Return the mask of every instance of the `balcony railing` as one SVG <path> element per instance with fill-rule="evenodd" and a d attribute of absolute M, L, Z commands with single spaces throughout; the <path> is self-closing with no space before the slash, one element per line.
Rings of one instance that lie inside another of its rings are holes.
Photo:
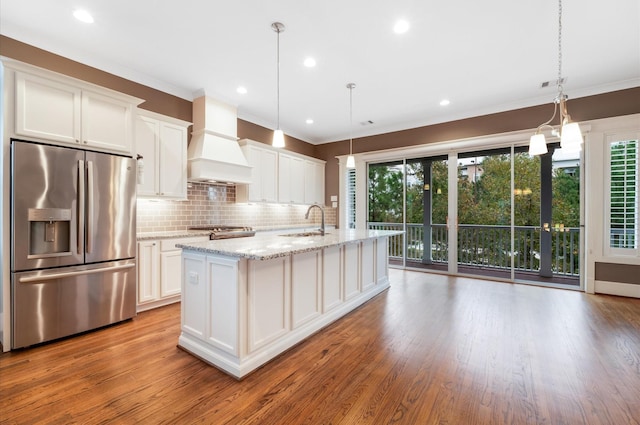
<path fill-rule="evenodd" d="M 462 265 L 487 269 L 509 270 L 511 266 L 511 259 L 513 256 L 515 271 L 538 272 L 540 267 L 540 228 L 532 226 L 514 226 L 514 249 L 511 251 L 510 226 L 488 225 L 458 225 L 458 262 Z M 561 229 L 553 228 L 549 229 L 552 236 L 552 271 L 554 275 L 569 277 L 578 277 L 580 268 L 579 260 L 580 236 L 580 229 L 566 227 Z M 405 235 L 392 236 L 389 241 L 389 257 L 402 260 L 406 242 L 406 258 L 408 262 L 422 262 L 424 251 L 424 228 L 422 224 L 407 224 L 405 229 L 401 223 L 369 223 L 369 229 L 386 230 L 405 230 Z M 444 264 L 448 263 L 448 233 L 445 224 L 433 224 L 431 228 L 431 263 Z"/>

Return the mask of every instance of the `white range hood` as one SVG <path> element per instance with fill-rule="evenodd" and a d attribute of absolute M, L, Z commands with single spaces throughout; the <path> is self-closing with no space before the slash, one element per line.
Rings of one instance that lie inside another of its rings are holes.
<path fill-rule="evenodd" d="M 192 139 L 188 147 L 188 180 L 195 182 L 216 182 L 228 184 L 249 184 L 251 180 L 251 169 L 238 144 L 237 129 L 237 108 L 203 95 L 193 100 L 193 126 Z"/>

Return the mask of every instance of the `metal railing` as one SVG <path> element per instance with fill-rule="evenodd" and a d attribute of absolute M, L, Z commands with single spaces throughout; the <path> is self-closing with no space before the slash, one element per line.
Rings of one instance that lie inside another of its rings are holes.
<path fill-rule="evenodd" d="M 488 225 L 458 225 L 458 263 L 466 266 L 492 269 L 509 270 L 511 266 L 511 257 L 514 257 L 515 271 L 538 272 L 540 267 L 540 228 L 532 226 L 514 226 L 514 251 L 511 251 L 510 226 Z M 579 260 L 580 236 L 580 228 L 565 228 L 560 229 L 550 228 L 552 239 L 552 271 L 554 275 L 569 277 L 578 277 L 580 268 Z M 410 262 L 422 262 L 424 254 L 424 228 L 422 224 L 407 224 L 405 229 L 402 223 L 369 223 L 369 229 L 386 230 L 405 230 L 404 234 L 392 236 L 389 240 L 389 257 L 402 260 L 406 245 L 406 259 Z M 431 262 L 443 264 L 448 263 L 448 232 L 445 224 L 433 224 L 431 228 Z"/>

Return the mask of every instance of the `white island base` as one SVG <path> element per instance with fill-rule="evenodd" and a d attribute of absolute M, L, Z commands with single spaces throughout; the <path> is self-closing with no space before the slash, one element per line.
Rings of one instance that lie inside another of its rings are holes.
<path fill-rule="evenodd" d="M 266 259 L 256 259 L 222 254 L 214 250 L 208 251 L 205 246 L 183 246 L 182 326 L 178 346 L 236 378 L 240 379 L 285 351 L 356 308 L 389 287 L 387 235 L 380 237 L 369 238 Z"/>

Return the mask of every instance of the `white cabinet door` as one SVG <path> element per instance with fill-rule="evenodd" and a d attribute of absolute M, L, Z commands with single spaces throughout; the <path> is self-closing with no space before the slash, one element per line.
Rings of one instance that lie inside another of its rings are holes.
<path fill-rule="evenodd" d="M 314 204 L 324 205 L 324 164 L 315 161 L 305 160 L 304 163 L 304 174 L 305 194 L 304 192 L 305 203 L 310 204 Z"/>
<path fill-rule="evenodd" d="M 159 167 L 159 187 L 161 196 L 176 198 L 186 198 L 187 194 L 187 133 L 186 128 L 168 123 L 160 122 L 159 127 L 160 144 Z"/>
<path fill-rule="evenodd" d="M 261 150 L 260 163 L 261 189 L 261 197 L 264 202 L 277 202 L 277 169 L 278 165 L 277 158 L 277 152 L 268 150 Z"/>
<path fill-rule="evenodd" d="M 82 143 L 95 149 L 127 153 L 132 153 L 132 125 L 133 109 L 130 103 L 101 94 L 84 90 L 82 94 Z"/>
<path fill-rule="evenodd" d="M 278 202 L 283 203 L 292 203 L 291 184 L 292 177 L 291 172 L 291 165 L 293 158 L 292 156 L 280 153 L 278 159 Z"/>
<path fill-rule="evenodd" d="M 16 72 L 15 76 L 16 80 L 16 125 L 15 130 L 16 134 L 75 145 L 79 143 L 81 131 L 81 89 L 44 78 L 21 72 Z"/>
<path fill-rule="evenodd" d="M 158 299 L 158 257 L 159 249 L 157 241 L 140 241 L 138 244 L 138 304 L 142 304 L 148 302 Z"/>
<path fill-rule="evenodd" d="M 291 164 L 291 190 L 291 198 L 292 202 L 297 204 L 301 204 L 305 202 L 304 195 L 305 191 L 304 172 L 304 159 L 296 157 L 293 157 Z"/>
<path fill-rule="evenodd" d="M 182 249 L 160 252 L 160 273 L 161 277 L 160 282 L 160 298 L 176 295 L 180 294 L 181 290 L 182 269 L 181 260 Z"/>
<path fill-rule="evenodd" d="M 142 116 L 138 116 L 136 122 L 136 153 L 142 156 L 143 165 L 142 180 L 138 179 L 137 192 L 137 196 L 155 196 L 159 194 L 158 185 L 158 166 L 160 154 L 159 125 L 159 121 Z"/>
<path fill-rule="evenodd" d="M 251 176 L 251 183 L 246 187 L 240 186 L 237 191 L 238 199 L 241 202 L 245 201 L 256 202 L 278 202 L 278 152 L 270 149 L 265 149 L 251 144 L 247 144 L 241 147 L 248 163 L 252 167 Z"/>
<path fill-rule="evenodd" d="M 304 159 L 291 155 L 280 152 L 278 156 L 278 201 L 281 203 L 286 203 L 301 204 L 305 202 L 304 195 L 305 186 L 304 175 Z"/>
<path fill-rule="evenodd" d="M 158 198 L 187 199 L 187 128 L 188 122 L 174 123 L 175 119 L 168 117 L 160 120 L 161 115 L 145 111 L 138 113 L 136 121 L 136 144 L 135 153 L 143 156 L 144 171 L 142 181 L 138 181 L 138 196 Z"/>

